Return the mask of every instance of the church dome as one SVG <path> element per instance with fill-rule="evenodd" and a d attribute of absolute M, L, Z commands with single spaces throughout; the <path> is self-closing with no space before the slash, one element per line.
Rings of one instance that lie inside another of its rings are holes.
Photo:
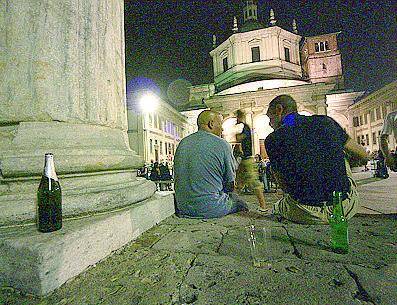
<path fill-rule="evenodd" d="M 240 31 L 241 32 L 247 32 L 260 29 L 264 29 L 265 27 L 263 24 L 256 20 L 248 20 L 241 26 Z"/>

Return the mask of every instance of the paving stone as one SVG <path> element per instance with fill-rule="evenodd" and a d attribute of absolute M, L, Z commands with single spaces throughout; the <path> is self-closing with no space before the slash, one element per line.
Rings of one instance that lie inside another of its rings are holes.
<path fill-rule="evenodd" d="M 227 228 L 209 223 L 204 223 L 199 224 L 195 223 L 189 226 L 183 225 L 179 226 L 155 244 L 153 248 L 172 251 L 181 251 L 195 253 L 216 253 L 224 235 L 227 231 Z"/>
<path fill-rule="evenodd" d="M 332 252 L 329 246 L 329 225 L 298 225 L 285 220 L 279 222 L 277 218 L 250 211 L 227 216 L 223 218 L 206 220 L 182 219 L 172 216 L 146 232 L 137 239 L 65 284 L 49 296 L 41 298 L 24 294 L 0 281 L 0 304 L 66 304 L 70 305 L 93 304 L 242 304 L 369 304 L 384 305 L 394 304 L 397 297 L 397 256 L 396 215 L 356 215 L 349 223 L 351 245 L 349 254 L 342 255 Z M 266 252 L 270 265 L 260 268 L 253 267 L 245 227 L 251 224 L 272 231 L 270 245 Z M 255 202 L 255 197 L 251 196 L 250 201 Z M 250 204 L 250 208 L 255 209 L 256 205 Z"/>
<path fill-rule="evenodd" d="M 342 265 L 336 265 L 328 263 L 322 264 L 320 268 L 317 263 L 301 261 L 297 259 L 274 262 L 271 269 L 253 268 L 250 261 L 242 261 L 226 256 L 199 255 L 194 265 L 189 271 L 181 291 L 183 295 L 195 295 L 195 304 L 352 304 L 353 299 L 352 294 L 356 288 L 355 284 L 346 272 Z"/>

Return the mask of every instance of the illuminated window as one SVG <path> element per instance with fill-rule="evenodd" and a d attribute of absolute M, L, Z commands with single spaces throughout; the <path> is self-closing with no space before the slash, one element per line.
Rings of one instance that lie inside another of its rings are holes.
<path fill-rule="evenodd" d="M 284 47 L 285 59 L 285 61 L 289 62 L 291 61 L 290 58 L 290 49 L 286 47 Z"/>
<path fill-rule="evenodd" d="M 224 72 L 228 70 L 228 58 L 226 57 L 224 58 L 223 59 L 223 70 Z"/>
<path fill-rule="evenodd" d="M 328 41 L 321 41 L 323 42 L 319 42 L 315 43 L 315 52 L 322 52 L 330 50 L 329 46 Z"/>
<path fill-rule="evenodd" d="M 260 50 L 259 46 L 255 46 L 257 47 L 253 47 L 251 48 L 252 58 L 252 62 L 259 62 L 260 60 Z"/>

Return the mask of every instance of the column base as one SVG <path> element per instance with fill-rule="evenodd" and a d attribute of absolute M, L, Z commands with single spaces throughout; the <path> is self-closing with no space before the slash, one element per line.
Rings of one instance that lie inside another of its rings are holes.
<path fill-rule="evenodd" d="M 0 283 L 13 286 L 24 292 L 39 295 L 45 295 L 59 287 L 68 280 L 78 275 L 89 266 L 96 263 L 138 236 L 174 213 L 174 203 L 173 194 L 162 196 L 156 194 L 148 200 L 135 204 L 131 207 L 104 215 L 65 221 L 61 230 L 50 233 L 39 233 L 33 225 L 16 229 L 0 229 Z"/>
<path fill-rule="evenodd" d="M 136 171 L 131 170 L 129 171 L 119 171 L 62 175 L 58 176 L 62 191 L 62 202 L 63 218 L 65 219 L 81 215 L 93 215 L 98 213 L 123 207 L 145 200 L 151 197 L 156 190 L 155 184 L 151 181 L 136 176 Z M 18 178 L 0 179 L 0 228 L 5 226 L 19 224 L 30 223 L 34 223 L 36 218 L 37 194 L 40 178 Z"/>

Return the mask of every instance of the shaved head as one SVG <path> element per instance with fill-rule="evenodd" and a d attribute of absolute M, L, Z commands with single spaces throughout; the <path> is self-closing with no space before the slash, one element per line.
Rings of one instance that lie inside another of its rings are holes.
<path fill-rule="evenodd" d="M 280 95 L 273 99 L 270 103 L 268 108 L 267 113 L 266 113 L 270 120 L 270 125 L 273 129 L 277 129 L 278 128 L 282 125 L 282 121 L 285 116 L 290 113 L 297 112 L 297 105 L 295 101 L 291 96 L 287 95 Z"/>
<path fill-rule="evenodd" d="M 275 109 L 277 105 L 281 105 L 284 109 L 285 111 L 290 112 L 297 112 L 297 106 L 296 102 L 291 96 L 287 95 L 281 95 L 279 96 L 278 96 L 271 101 L 269 105 L 269 110 L 273 110 Z"/>
<path fill-rule="evenodd" d="M 199 130 L 204 130 L 220 136 L 222 132 L 222 115 L 217 112 L 210 110 L 203 110 L 199 115 L 197 119 L 197 123 Z"/>
<path fill-rule="evenodd" d="M 197 124 L 200 129 L 200 126 L 207 125 L 209 121 L 213 120 L 216 116 L 220 116 L 220 114 L 214 111 L 210 110 L 203 110 L 199 115 L 197 119 Z"/>

